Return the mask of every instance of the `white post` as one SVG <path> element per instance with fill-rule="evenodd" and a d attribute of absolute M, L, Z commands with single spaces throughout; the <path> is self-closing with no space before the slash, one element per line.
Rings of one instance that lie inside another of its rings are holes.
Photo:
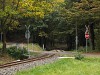
<path fill-rule="evenodd" d="M 30 25 L 28 26 L 25 25 L 26 29 L 26 34 L 27 44 L 27 48 L 29 56 L 30 59 L 30 57 L 29 46 L 29 42 L 30 34 L 30 30 L 29 32 Z"/>
<path fill-rule="evenodd" d="M 24 44 L 22 42 L 22 50 L 24 48 Z"/>
<path fill-rule="evenodd" d="M 43 45 L 43 51 L 44 49 L 44 43 Z"/>
<path fill-rule="evenodd" d="M 87 52 L 87 38 L 86 40 L 86 54 Z"/>
<path fill-rule="evenodd" d="M 33 43 L 32 44 L 32 50 L 34 50 Z"/>
<path fill-rule="evenodd" d="M 18 45 L 18 43 L 16 43 L 17 50 L 19 48 Z"/>
<path fill-rule="evenodd" d="M 77 26 L 77 22 L 76 25 L 76 53 L 78 49 L 78 37 Z"/>
<path fill-rule="evenodd" d="M 27 40 L 27 47 L 29 56 L 30 58 L 29 46 L 29 37 Z"/>
<path fill-rule="evenodd" d="M 1 47 L 2 45 L 2 35 L 3 33 L 1 31 Z M 2 49 L 1 52 L 2 54 Z"/>
<path fill-rule="evenodd" d="M 87 44 L 89 37 L 89 24 L 87 27 L 85 24 L 86 29 L 85 33 L 86 43 L 86 53 L 87 51 Z"/>

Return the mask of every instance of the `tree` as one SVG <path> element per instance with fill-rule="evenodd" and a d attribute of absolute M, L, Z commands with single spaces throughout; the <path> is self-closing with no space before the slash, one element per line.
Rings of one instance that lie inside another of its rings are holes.
<path fill-rule="evenodd" d="M 80 36 L 79 41 L 82 41 L 80 42 L 79 43 L 79 44 L 85 46 L 85 40 L 84 36 L 85 30 L 85 25 L 89 25 L 90 33 L 90 40 L 93 51 L 95 48 L 95 32 L 94 34 L 95 27 L 98 27 L 99 29 L 100 26 L 96 26 L 97 24 L 99 25 L 100 21 L 99 23 L 100 17 L 99 18 L 100 14 L 100 1 L 98 0 L 93 0 L 95 1 L 89 0 L 65 0 L 64 4 L 63 5 L 59 5 L 59 8 L 56 8 L 57 11 L 52 13 L 52 15 L 49 15 L 48 19 L 49 18 L 47 23 L 48 23 L 49 26 L 48 27 L 50 26 L 50 29 L 52 29 L 52 31 L 50 31 L 55 33 L 53 34 L 57 33 L 55 34 L 61 37 L 65 37 L 64 36 L 69 37 L 66 34 L 74 35 L 70 37 L 73 37 L 71 38 L 75 37 L 75 27 L 77 24 L 78 28 L 78 36 Z M 65 35 L 62 36 L 62 34 L 63 34 Z M 70 43 L 69 41 L 68 44 Z"/>
<path fill-rule="evenodd" d="M 21 0 L 0 0 L 0 30 L 3 34 L 3 52 L 5 50 L 6 46 L 6 35 L 7 31 L 14 28 L 18 25 L 18 21 L 16 16 L 18 15 L 18 10 L 17 12 L 19 5 L 19 1 Z"/>
<path fill-rule="evenodd" d="M 54 9 L 53 8 L 56 4 L 52 2 L 54 1 L 50 0 L 52 1 L 46 0 L 0 0 L 0 29 L 2 33 L 3 31 L 3 50 L 7 49 L 6 48 L 6 35 L 7 31 L 16 27 L 20 24 L 21 25 L 24 23 L 26 23 L 27 26 L 30 22 L 30 24 L 34 24 L 31 22 L 37 21 L 41 21 L 44 17 L 46 15 L 52 12 L 53 12 Z M 25 21 L 26 19 L 26 22 Z"/>
<path fill-rule="evenodd" d="M 89 0 L 81 0 L 81 2 L 78 2 L 74 3 L 73 9 L 74 7 L 75 11 L 76 9 L 79 14 L 79 15 L 83 15 L 81 17 L 83 21 L 84 18 L 85 25 L 89 25 L 90 33 L 90 38 L 92 49 L 93 51 L 95 48 L 95 44 L 94 39 L 95 41 L 95 36 L 94 29 L 96 28 L 94 28 L 97 22 L 98 23 L 99 23 L 100 17 L 99 18 L 100 14 L 100 1 L 98 0 L 93 0 L 95 1 Z"/>

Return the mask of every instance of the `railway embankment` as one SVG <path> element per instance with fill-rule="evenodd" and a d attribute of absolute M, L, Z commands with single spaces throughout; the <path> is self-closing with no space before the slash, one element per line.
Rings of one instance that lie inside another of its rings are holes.
<path fill-rule="evenodd" d="M 21 61 L 17 61 L 17 63 L 10 63 L 3 65 L 0 66 L 0 75 L 13 75 L 17 72 L 19 71 L 28 69 L 33 68 L 37 66 L 43 65 L 49 63 L 51 63 L 57 60 L 57 58 L 58 60 L 57 55 L 50 55 L 48 56 L 42 57 L 28 60 Z"/>

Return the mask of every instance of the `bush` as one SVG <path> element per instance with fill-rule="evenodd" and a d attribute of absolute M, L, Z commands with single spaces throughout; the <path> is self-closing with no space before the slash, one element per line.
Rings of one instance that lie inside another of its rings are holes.
<path fill-rule="evenodd" d="M 78 49 L 78 52 L 86 52 L 86 48 L 82 46 L 81 45 Z"/>
<path fill-rule="evenodd" d="M 29 57 L 25 55 L 28 55 L 28 52 L 25 48 L 21 49 L 23 48 L 18 48 L 15 46 L 13 47 L 6 48 L 8 49 L 6 50 L 8 54 L 12 57 L 16 59 L 20 59 L 20 60 L 28 58 Z"/>
<path fill-rule="evenodd" d="M 75 59 L 80 60 L 81 60 L 85 57 L 80 53 L 79 52 L 75 55 Z"/>

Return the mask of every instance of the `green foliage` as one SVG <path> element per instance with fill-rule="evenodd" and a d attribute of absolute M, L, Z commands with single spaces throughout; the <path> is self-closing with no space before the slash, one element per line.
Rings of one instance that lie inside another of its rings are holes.
<path fill-rule="evenodd" d="M 96 48 L 99 52 L 100 50 L 100 29 L 98 27 L 96 30 L 96 36 L 95 34 L 96 42 L 95 40 L 96 44 Z M 100 25 L 100 24 L 99 23 L 99 25 Z"/>
<path fill-rule="evenodd" d="M 25 48 L 21 49 L 23 48 L 18 48 L 15 46 L 13 47 L 7 48 L 7 53 L 12 57 L 16 59 L 22 59 L 29 58 L 25 55 L 28 55 L 28 52 Z"/>
<path fill-rule="evenodd" d="M 64 41 L 64 43 L 67 43 L 67 46 L 71 48 L 74 48 L 75 44 L 75 28 L 77 24 L 78 30 L 78 37 L 79 45 L 81 46 L 85 46 L 85 40 L 84 35 L 85 29 L 85 25 L 91 25 L 89 24 L 93 23 L 95 29 L 99 29 L 100 28 L 100 24 L 97 28 L 95 28 L 100 22 L 100 0 L 5 0 L 5 2 L 2 0 L 1 0 L 0 5 L 0 31 L 4 31 L 13 30 L 11 29 L 15 28 L 20 24 L 24 29 L 24 25 L 32 25 L 34 29 L 32 30 L 31 28 L 32 32 L 33 30 L 37 31 L 36 34 L 40 34 L 37 36 L 45 36 L 49 39 L 53 40 Z M 100 37 L 97 37 L 95 43 L 96 41 L 96 45 L 99 49 L 99 43 L 100 45 L 98 38 Z M 45 29 L 42 31 L 38 31 L 41 29 L 37 29 L 40 27 L 42 29 L 43 27 L 49 29 L 45 31 Z M 97 35 L 99 35 L 98 33 Z"/>
<path fill-rule="evenodd" d="M 75 59 L 80 60 L 82 60 L 84 57 L 81 53 L 77 52 L 75 56 Z"/>
<path fill-rule="evenodd" d="M 54 9 L 58 11 L 53 12 L 50 16 L 49 14 L 49 18 L 48 16 L 46 21 L 49 23 L 46 23 L 50 26 L 48 26 L 51 31 L 50 34 L 52 34 L 51 37 L 53 34 L 54 38 L 58 39 L 61 38 L 63 39 L 61 40 L 68 41 L 67 46 L 69 43 L 69 47 L 71 44 L 75 46 L 75 36 L 76 26 L 77 24 L 78 34 L 78 39 L 79 43 L 78 41 L 79 46 L 85 46 L 85 41 L 84 43 L 85 39 L 84 35 L 85 31 L 85 25 L 91 25 L 92 22 L 93 24 L 93 25 L 95 28 L 98 24 L 95 23 L 100 23 L 99 21 L 100 19 L 100 1 L 98 0 L 65 0 L 64 6 L 59 5 L 59 8 Z M 93 43 L 94 42 L 90 41 L 91 45 L 90 43 L 90 47 L 94 46 L 92 45 Z M 93 40 L 94 40 L 91 35 L 90 39 Z M 94 32 L 90 32 L 90 35 L 94 34 L 92 33 Z M 70 38 L 70 42 L 68 39 L 65 38 Z M 100 26 L 97 27 L 100 28 Z M 94 27 L 93 29 L 95 29 Z M 73 42 L 72 40 L 73 38 Z M 97 45 L 99 45 L 98 43 Z M 69 36 L 70 35 L 72 36 Z"/>
<path fill-rule="evenodd" d="M 86 52 L 86 47 L 81 46 L 78 48 L 78 52 Z"/>
<path fill-rule="evenodd" d="M 23 16 L 26 17 L 34 17 L 36 19 L 44 18 L 44 16 L 54 11 L 53 6 L 55 6 L 55 4 L 52 4 L 53 1 L 50 2 L 45 0 L 38 1 L 34 0 L 23 0 L 25 1 L 21 1 L 20 4 L 20 10 L 19 8 L 20 14 L 21 12 Z"/>
<path fill-rule="evenodd" d="M 11 1 L 13 0 L 7 0 L 3 1 L 4 0 L 0 1 L 0 19 L 1 25 L 0 23 L 2 31 L 5 30 L 5 31 L 10 30 L 16 27 L 17 27 L 18 23 L 19 24 L 17 19 L 18 19 L 17 15 L 19 15 L 18 7 L 19 5 L 19 1 L 17 0 Z"/>

